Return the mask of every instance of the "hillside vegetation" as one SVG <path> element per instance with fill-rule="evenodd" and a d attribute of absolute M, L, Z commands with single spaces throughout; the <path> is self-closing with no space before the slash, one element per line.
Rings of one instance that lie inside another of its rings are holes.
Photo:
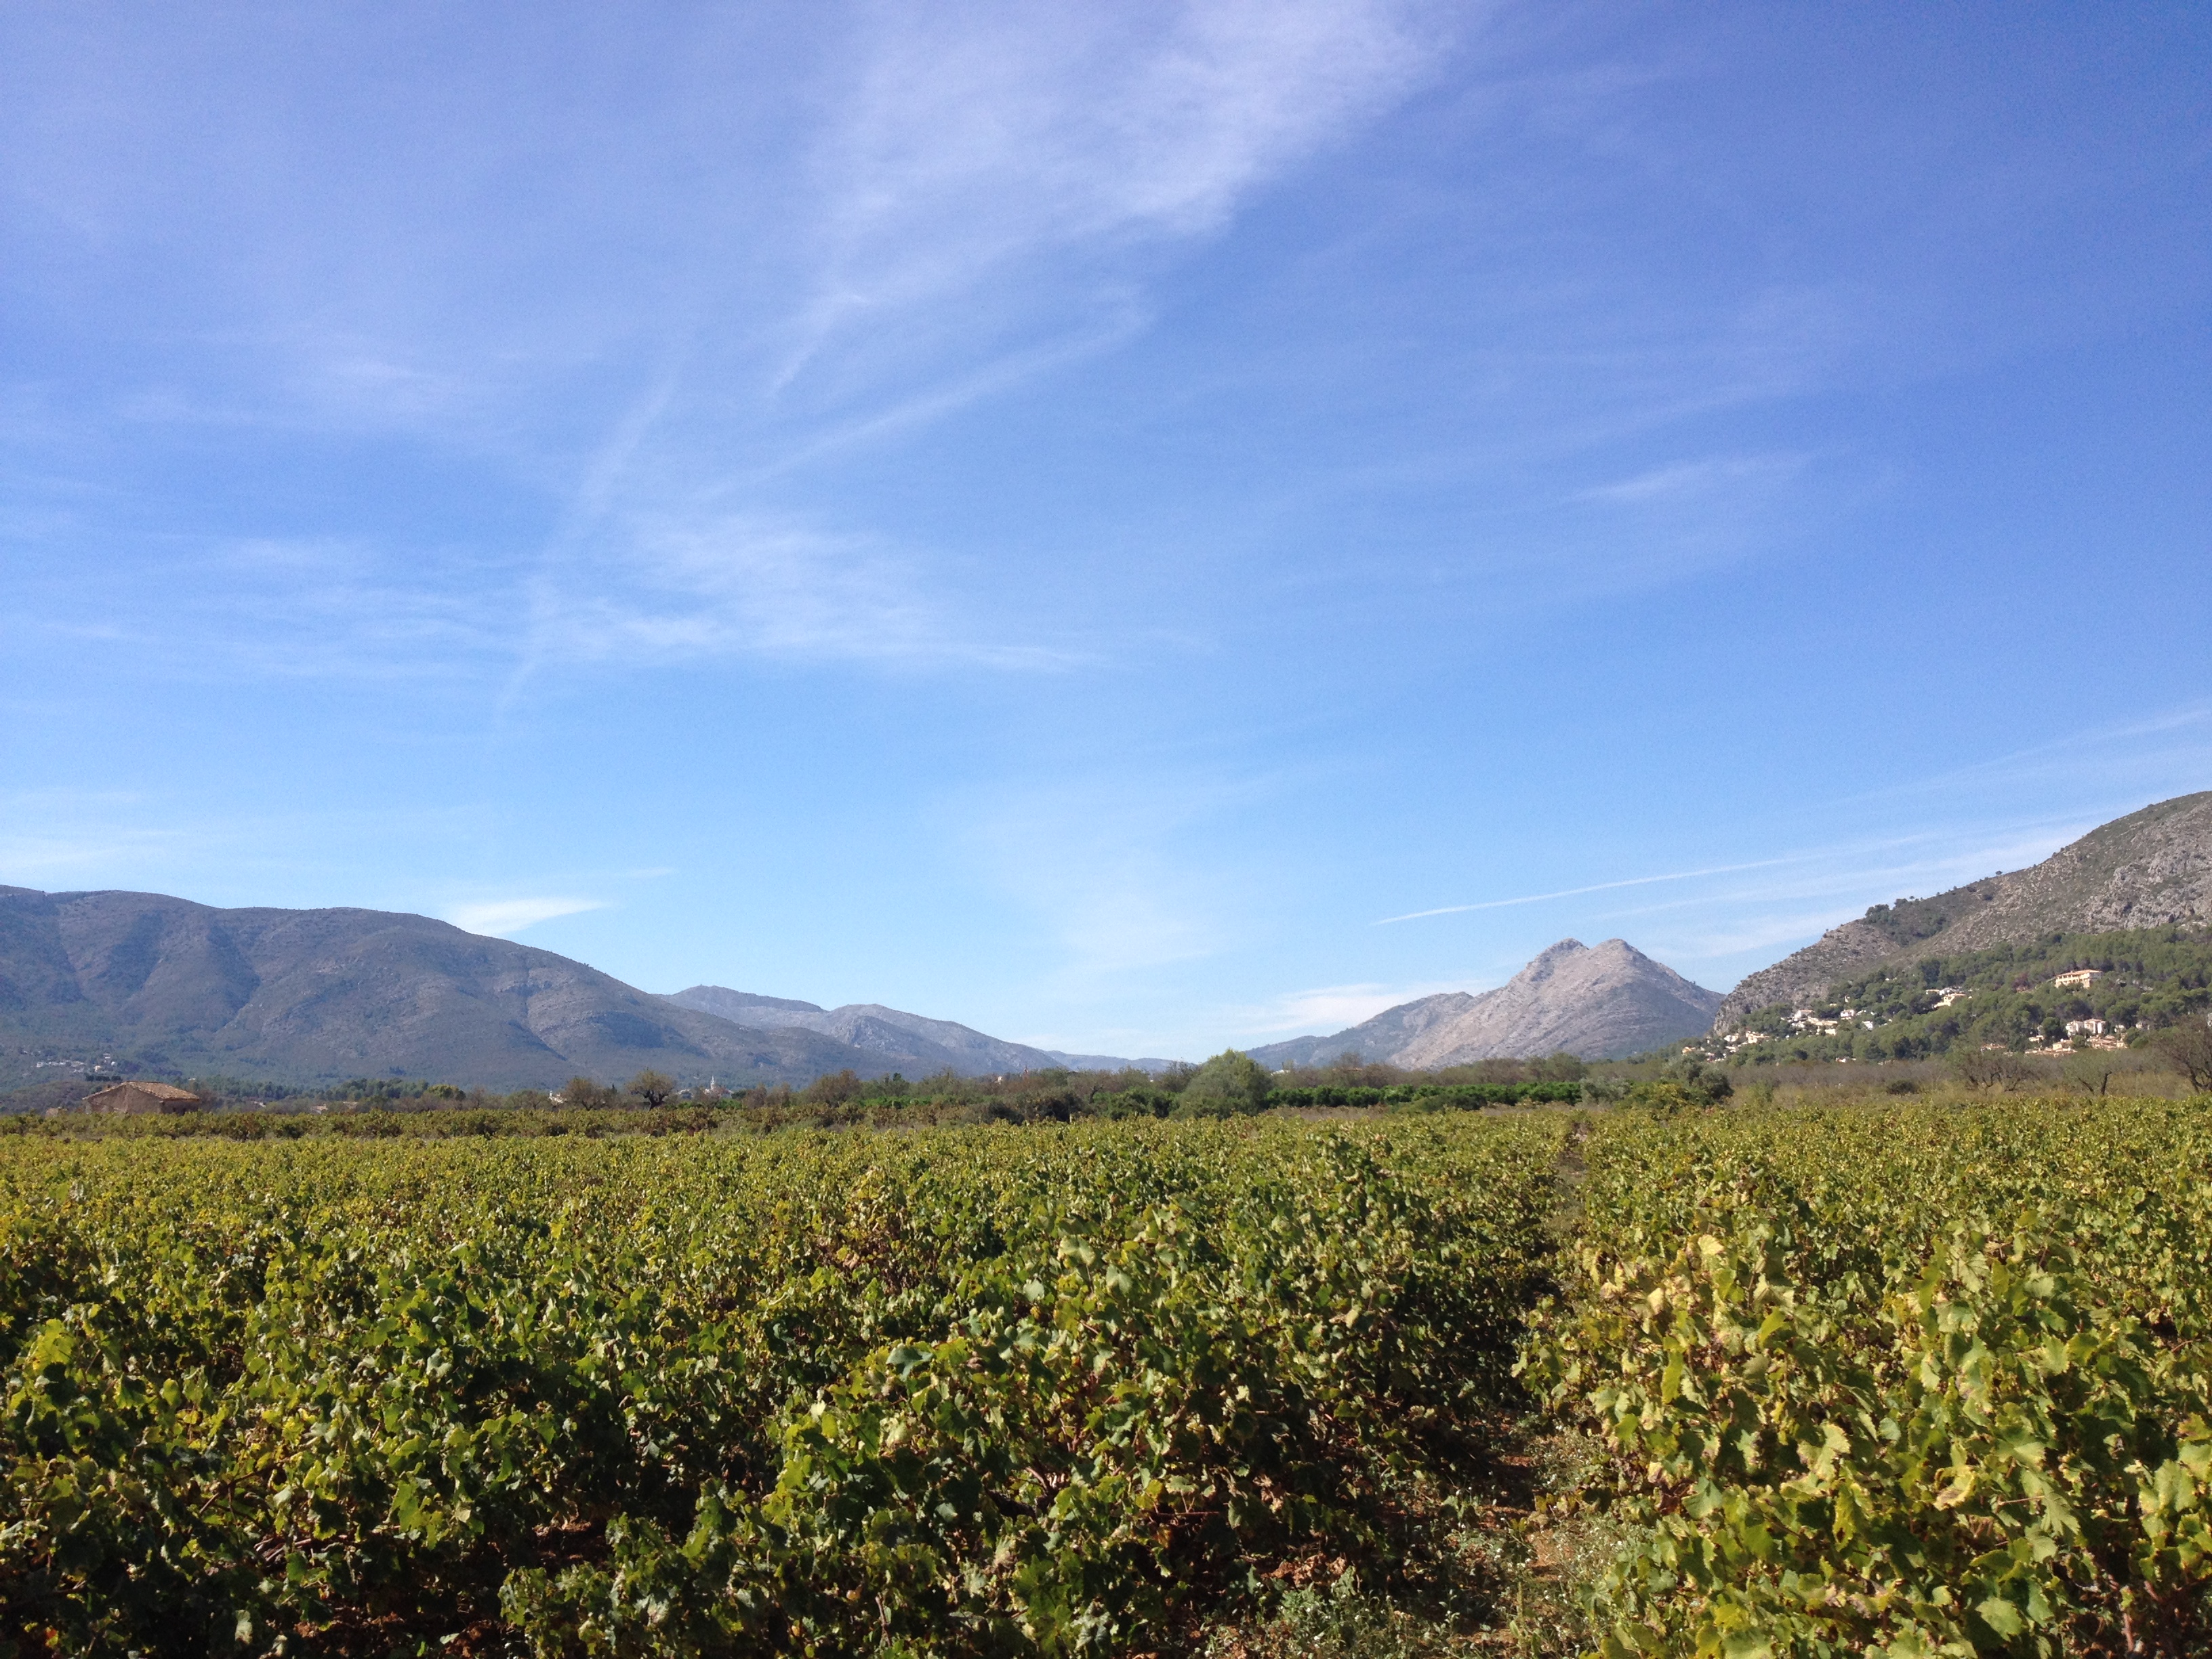
<path fill-rule="evenodd" d="M 1960 955 L 2067 934 L 2212 927 L 2212 791 L 2169 799 L 2106 823 L 2031 868 L 1995 875 L 1936 895 L 1878 905 L 1781 962 L 1747 976 L 1729 995 L 1716 1015 L 1716 1028 L 1731 1028 L 1757 1010 L 1784 1003 L 1796 1007 L 1827 999 L 1831 988 L 1935 955 Z"/>
<path fill-rule="evenodd" d="M 1917 1060 L 1992 1045 L 2018 1053 L 2088 1042 L 2087 1022 L 2102 1023 L 2104 1039 L 2141 1042 L 2151 1034 L 2212 1008 L 2212 930 L 2163 929 L 2088 934 L 2050 933 L 2028 942 L 1953 954 L 1931 953 L 1832 985 L 1808 1005 L 1774 1004 L 1753 1012 L 1699 1045 L 1711 1056 L 1730 1054 L 1744 1064 L 1787 1060 Z M 2087 986 L 2056 987 L 2057 976 L 2086 968 L 2100 975 Z"/>

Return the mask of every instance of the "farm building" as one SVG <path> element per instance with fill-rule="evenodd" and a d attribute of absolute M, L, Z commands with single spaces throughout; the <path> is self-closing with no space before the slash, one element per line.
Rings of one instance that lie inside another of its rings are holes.
<path fill-rule="evenodd" d="M 87 1111 L 125 1114 L 179 1113 L 198 1109 L 204 1103 L 199 1095 L 160 1082 L 125 1081 L 89 1095 L 82 1103 Z"/>

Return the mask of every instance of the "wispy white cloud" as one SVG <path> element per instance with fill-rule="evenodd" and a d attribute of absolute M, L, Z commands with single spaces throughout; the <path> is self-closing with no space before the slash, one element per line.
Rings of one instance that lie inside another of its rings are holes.
<path fill-rule="evenodd" d="M 1373 926 L 1382 926 L 1440 916 L 1528 905 L 1612 890 L 1686 880 L 1793 862 L 1820 855 L 1808 853 L 1747 863 L 1621 878 L 1548 892 L 1438 907 L 1379 919 Z"/>
<path fill-rule="evenodd" d="M 733 514 L 646 518 L 617 527 L 613 545 L 590 559 L 564 558 L 532 581 L 529 660 L 536 666 L 550 660 L 670 659 L 731 654 L 854 660 L 885 665 L 962 663 L 998 668 L 1061 668 L 1078 659 L 1074 653 L 1044 644 L 1004 641 L 990 637 L 987 621 L 964 613 L 921 559 L 892 550 L 874 538 L 823 532 L 792 520 Z"/>
<path fill-rule="evenodd" d="M 2212 785 L 2212 704 L 2192 702 L 2145 714 L 2137 719 L 2060 734 L 2010 752 L 1821 805 L 1822 813 L 1859 812 L 1887 803 L 1954 795 L 1973 802 L 1979 810 L 1966 821 L 1904 835 L 1875 836 L 1791 849 L 1765 859 L 1611 878 L 1559 890 L 1431 907 L 1377 919 L 1376 926 L 1547 903 L 1662 884 L 1692 884 L 1757 872 L 1778 872 L 1773 879 L 1727 883 L 1658 904 L 1594 911 L 1614 918 L 1694 908 L 1727 915 L 1730 907 L 1793 904 L 1832 895 L 1895 896 L 1936 891 L 1994 872 L 2034 864 L 2099 824 L 2165 795 Z M 1808 910 L 1786 920 L 1752 921 L 1741 949 L 1820 931 L 1856 914 L 1856 910 Z M 2006 811 L 2004 802 L 2016 794 L 2038 805 L 2057 798 L 2071 803 L 2065 811 Z M 1720 943 L 1734 921 L 1698 943 L 1701 954 L 1739 947 Z M 2142 799 L 2110 793 L 2139 786 Z"/>
<path fill-rule="evenodd" d="M 242 674 L 284 679 L 443 680 L 475 674 L 514 649 L 516 574 L 511 561 L 453 552 L 435 560 L 398 556 L 365 537 L 246 538 L 222 539 L 176 538 L 144 554 L 128 580 L 64 569 L 54 579 L 91 617 L 57 606 L 39 620 L 47 634 L 144 647 L 141 654 L 168 676 L 232 680 Z M 174 649 L 180 635 L 195 641 L 190 652 Z"/>
<path fill-rule="evenodd" d="M 1781 879 L 1724 885 L 1658 903 L 1596 911 L 1595 916 L 1613 924 L 1664 917 L 1673 921 L 1672 947 L 1703 958 L 1808 938 L 1859 915 L 1867 903 L 1929 895 L 1996 873 L 2032 866 L 2094 825 L 2091 821 L 2011 828 L 1966 839 L 1947 835 L 1912 838 L 1927 848 L 1928 856 L 1902 860 L 1878 855 L 1884 847 L 1894 851 L 1899 842 L 1826 850 L 1807 859 L 1784 861 L 1798 866 L 1797 873 Z"/>
<path fill-rule="evenodd" d="M 1325 1034 L 1358 1024 L 1387 1009 L 1427 996 L 1451 991 L 1478 991 L 1486 988 L 1479 983 L 1455 981 L 1431 981 L 1397 985 L 1368 982 L 1310 988 L 1282 994 L 1268 1004 L 1224 1021 L 1224 1024 L 1265 1035 L 1312 1032 Z"/>
<path fill-rule="evenodd" d="M 0 884 L 38 885 L 82 872 L 99 872 L 156 859 L 185 842 L 185 834 L 150 810 L 147 799 L 135 792 L 112 789 L 44 788 L 9 792 L 0 798 L 9 827 L 0 833 Z"/>
<path fill-rule="evenodd" d="M 2055 789 L 2094 805 L 2106 817 L 2152 803 L 2112 793 L 2124 790 L 2192 790 L 2212 785 L 2212 702 L 2192 702 L 2144 714 L 2139 717 L 2056 734 L 2040 742 L 1943 771 L 1884 786 L 1851 799 L 1855 804 L 1956 795 L 1983 799 L 2015 791 L 2048 799 Z"/>
<path fill-rule="evenodd" d="M 93 839 L 34 834 L 12 834 L 0 838 L 0 879 L 9 884 L 35 886 L 82 871 L 102 871 L 123 861 L 137 859 L 173 842 L 174 839 L 156 830 Z"/>
<path fill-rule="evenodd" d="M 1640 947 L 1694 978 L 1721 985 L 1860 915 L 1867 904 L 1936 893 L 1999 872 L 2032 866 L 2095 826 L 2098 816 L 2084 815 L 1954 826 L 1943 830 L 1833 846 L 1769 866 L 1761 879 L 1716 883 L 1657 902 L 1589 912 L 1583 926 L 1614 927 L 1632 934 Z"/>
<path fill-rule="evenodd" d="M 443 918 L 468 932 L 493 936 L 508 936 L 548 920 L 608 908 L 604 901 L 569 896 L 541 896 L 510 898 L 457 904 L 446 908 Z"/>
<path fill-rule="evenodd" d="M 1104 295 L 1086 327 L 1074 328 L 1029 347 L 1003 350 L 970 368 L 956 372 L 884 401 L 864 404 L 842 418 L 825 421 L 728 482 L 733 487 L 757 486 L 820 462 L 840 453 L 880 442 L 946 418 L 971 405 L 1015 389 L 1025 382 L 1105 354 L 1141 335 L 1151 319 L 1135 294 Z"/>
<path fill-rule="evenodd" d="M 1151 9 L 994 4 L 924 13 L 885 4 L 869 9 L 859 44 L 861 68 L 843 119 L 824 137 L 813 161 L 821 201 L 818 277 L 796 318 L 778 384 L 789 390 L 804 377 L 832 397 L 887 368 L 1003 345 L 1011 333 L 1069 325 L 1066 307 L 1119 304 L 1134 270 L 1101 258 L 1215 231 L 1251 191 L 1396 99 L 1437 58 L 1437 29 L 1411 6 L 1384 0 L 1197 0 Z M 1048 295 L 1009 293 L 1010 280 L 1074 253 L 1088 269 Z M 998 303 L 973 303 L 988 288 Z"/>
<path fill-rule="evenodd" d="M 374 907 L 397 895 L 381 880 L 364 880 L 361 872 L 380 857 L 419 865 L 447 855 L 459 840 L 483 834 L 483 817 L 466 802 L 335 800 L 341 792 L 302 786 L 314 805 L 239 804 L 234 790 L 212 805 L 204 791 L 168 787 L 143 790 L 86 784 L 0 793 L 0 883 L 52 887 L 92 885 L 166 892 L 213 905 L 365 903 Z M 90 760 L 80 775 L 96 779 L 105 769 Z"/>
<path fill-rule="evenodd" d="M 1132 339 L 1146 326 L 1149 261 L 1220 228 L 1252 192 L 1402 95 L 1437 58 L 1435 33 L 1396 0 L 1261 6 L 1246 0 L 1191 0 L 1143 12 L 994 4 L 924 15 L 890 5 L 867 8 L 856 27 L 854 76 L 810 155 L 811 273 L 789 297 L 759 408 L 741 416 L 745 453 L 704 439 L 700 416 L 727 401 L 695 384 L 664 386 L 642 428 L 631 415 L 591 479 L 604 534 L 577 538 L 577 556 L 550 561 L 532 603 L 537 632 L 588 657 L 594 640 L 690 654 L 731 653 L 1022 670 L 1064 666 L 1076 658 L 1024 619 L 1008 619 L 1003 593 L 977 591 L 936 550 L 723 503 L 793 468 L 926 424 Z M 720 347 L 702 340 L 686 374 L 693 383 Z"/>
<path fill-rule="evenodd" d="M 1414 913 L 1391 921 L 1550 903 L 1565 905 L 1577 930 L 1623 929 L 1646 951 L 1684 972 L 1741 971 L 1737 961 L 1751 952 L 1770 958 L 1861 914 L 1867 903 L 1938 892 L 2003 870 L 2026 868 L 2095 825 L 2096 818 L 2069 816 L 1958 827 L 1798 848 L 1768 859 L 1609 880 L 1569 889 Z M 1571 901 L 1676 883 L 1686 889 L 1679 895 L 1633 904 L 1571 904 Z"/>
<path fill-rule="evenodd" d="M 988 884 L 1028 915 L 1036 933 L 1051 942 L 1054 985 L 1076 1000 L 1170 965 L 1199 961 L 1243 943 L 1255 902 L 1270 878 L 1261 860 L 1225 852 L 1237 814 L 1273 796 L 1280 784 L 1265 778 L 1181 775 L 1160 768 L 1119 775 L 1105 770 L 1059 785 L 1004 785 L 982 803 L 963 797 L 945 805 L 949 834 Z"/>
<path fill-rule="evenodd" d="M 1223 948 L 1229 927 L 1217 897 L 1208 893 L 1203 876 L 1146 832 L 1118 833 L 1110 827 L 1060 819 L 1056 826 L 1034 815 L 1005 816 L 977 829 L 976 840 L 989 849 L 996 883 L 1035 917 L 1058 956 L 1056 980 L 1070 991 L 1103 985 L 1127 975 L 1207 957 Z"/>
<path fill-rule="evenodd" d="M 314 70 L 289 61 L 290 47 L 216 30 L 238 66 L 286 63 L 295 75 L 241 76 L 213 122 L 178 88 L 206 74 L 197 32 L 111 36 L 95 21 L 40 34 L 37 50 L 83 66 L 77 94 L 102 112 L 82 132 L 51 100 L 6 125 L 21 142 L 4 173 L 43 204 L 42 230 L 74 252 L 154 239 L 164 274 L 159 304 L 138 319 L 160 344 L 97 407 L 53 412 L 50 459 L 58 476 L 119 421 L 220 434 L 251 447 L 394 437 L 550 497 L 555 522 L 525 574 L 470 568 L 470 557 L 349 526 L 294 562 L 241 538 L 235 554 L 201 566 L 240 605 L 285 626 L 227 629 L 197 618 L 239 672 L 325 675 L 480 667 L 503 656 L 539 670 L 642 652 L 1024 670 L 1059 665 L 1031 619 L 1008 617 L 1007 585 L 961 581 L 957 559 L 836 508 L 794 524 L 767 495 L 795 470 L 857 445 L 879 443 L 1140 334 L 1164 259 L 1220 228 L 1256 191 L 1398 100 L 1442 58 L 1431 0 L 1173 0 L 1137 9 L 987 3 L 928 13 L 877 3 L 800 28 L 737 26 L 704 12 L 647 25 L 611 85 L 570 19 L 509 28 L 500 42 L 568 87 L 558 125 L 533 75 L 489 68 L 468 26 L 442 53 L 362 19 L 326 24 L 333 60 L 404 63 L 408 99 L 359 108 L 362 83 L 343 76 L 346 117 L 301 94 L 272 102 L 265 89 Z M 361 164 L 355 119 L 374 119 L 376 164 Z"/>
<path fill-rule="evenodd" d="M 1747 489 L 1768 489 L 1794 478 L 1804 470 L 1808 457 L 1791 455 L 1714 457 L 1656 468 L 1582 492 L 1582 499 L 1626 507 L 1669 506 L 1722 495 L 1738 496 Z"/>
<path fill-rule="evenodd" d="M 742 655 L 1017 671 L 1060 668 L 1081 659 L 935 549 L 744 504 L 763 485 L 831 453 L 903 433 L 1130 340 L 1146 326 L 1149 260 L 1222 226 L 1253 191 L 1403 94 L 1437 56 L 1435 33 L 1395 0 L 1260 6 L 1241 0 L 1195 0 L 1139 13 L 992 4 L 925 16 L 889 5 L 865 9 L 854 27 L 853 71 L 806 161 L 815 213 L 770 343 L 757 405 L 745 404 L 752 348 L 708 325 L 613 423 L 580 482 L 571 514 L 531 584 L 528 665 L 622 657 Z"/>

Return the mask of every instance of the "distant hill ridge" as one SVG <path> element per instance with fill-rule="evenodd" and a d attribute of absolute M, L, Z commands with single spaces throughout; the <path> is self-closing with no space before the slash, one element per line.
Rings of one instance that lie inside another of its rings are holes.
<path fill-rule="evenodd" d="M 1592 948 L 1570 938 L 1542 951 L 1505 985 L 1481 994 L 1447 993 L 1402 1004 L 1332 1036 L 1299 1038 L 1255 1048 L 1253 1057 L 1271 1067 L 1328 1063 L 1346 1050 L 1358 1051 L 1364 1060 L 1427 1070 L 1489 1058 L 1528 1057 L 1564 1051 L 1590 1059 L 1618 1057 L 1705 1032 L 1723 1000 L 1616 938 Z"/>
<path fill-rule="evenodd" d="M 875 1004 L 851 1004 L 828 1010 L 812 1003 L 700 984 L 667 995 L 668 1001 L 746 1025 L 773 1029 L 807 1029 L 874 1055 L 881 1066 L 917 1079 L 950 1069 L 962 1075 L 1003 1074 L 1066 1066 L 1089 1069 L 1117 1069 L 1133 1064 L 1155 1073 L 1171 1062 L 1151 1058 L 1132 1061 L 1112 1056 L 1073 1054 L 1001 1040 L 955 1022 L 934 1019 Z"/>
<path fill-rule="evenodd" d="M 2049 933 L 2086 933 L 2212 924 L 2212 792 L 2202 792 L 2156 804 L 2101 826 L 2033 867 L 1970 883 L 1940 894 L 1875 908 L 1774 965 L 1747 976 L 1724 999 L 1715 1018 L 1715 1029 L 1726 1030 L 1760 1009 L 1782 1002 L 1801 1006 L 1820 1000 L 1831 988 L 1887 966 L 1905 966 L 1929 956 L 1959 954 L 2030 940 Z"/>
<path fill-rule="evenodd" d="M 556 1087 L 577 1073 L 614 1082 L 652 1067 L 686 1083 L 805 1083 L 832 1071 L 975 1073 L 1065 1065 L 1068 1059 L 878 1006 L 829 1012 L 798 1000 L 728 994 L 735 1017 L 646 993 L 577 961 L 420 915 L 353 908 L 218 908 L 164 895 L 116 891 L 52 893 L 0 885 L 0 1086 L 33 1081 L 38 1058 L 110 1054 L 139 1073 L 247 1076 L 307 1085 L 360 1077 L 406 1077 L 500 1088 Z"/>
<path fill-rule="evenodd" d="M 25 1071 L 20 1049 L 110 1052 L 143 1069 L 200 1075 L 242 1074 L 299 1083 L 397 1075 L 500 1087 L 555 1087 L 576 1073 L 617 1080 L 648 1067 L 696 1080 L 800 1082 L 869 1059 L 863 1051 L 808 1030 L 750 1029 L 668 1003 L 576 961 L 419 915 L 352 908 L 218 908 L 167 896 L 118 891 L 53 893 L 0 886 L 0 1042 L 14 1074 Z"/>

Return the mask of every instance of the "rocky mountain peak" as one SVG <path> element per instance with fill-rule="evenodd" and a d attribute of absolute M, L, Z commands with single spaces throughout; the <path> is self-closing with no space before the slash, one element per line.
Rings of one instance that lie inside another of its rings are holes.
<path fill-rule="evenodd" d="M 1586 953 L 1591 949 L 1573 938 L 1566 938 L 1547 948 L 1532 959 L 1515 977 L 1516 981 L 1536 982 L 1550 976 L 1565 964 Z M 1607 943 L 1617 945 L 1621 941 L 1614 940 Z"/>
<path fill-rule="evenodd" d="M 1594 1059 L 1635 1053 L 1704 1031 L 1722 1000 L 1617 938 L 1591 948 L 1570 937 L 1541 951 L 1504 986 L 1482 994 L 1448 993 L 1403 1004 L 1332 1036 L 1300 1038 L 1253 1049 L 1254 1057 L 1270 1066 L 1325 1063 L 1349 1048 L 1367 1059 L 1422 1070 L 1490 1058 L 1533 1056 L 1564 1051 Z"/>

